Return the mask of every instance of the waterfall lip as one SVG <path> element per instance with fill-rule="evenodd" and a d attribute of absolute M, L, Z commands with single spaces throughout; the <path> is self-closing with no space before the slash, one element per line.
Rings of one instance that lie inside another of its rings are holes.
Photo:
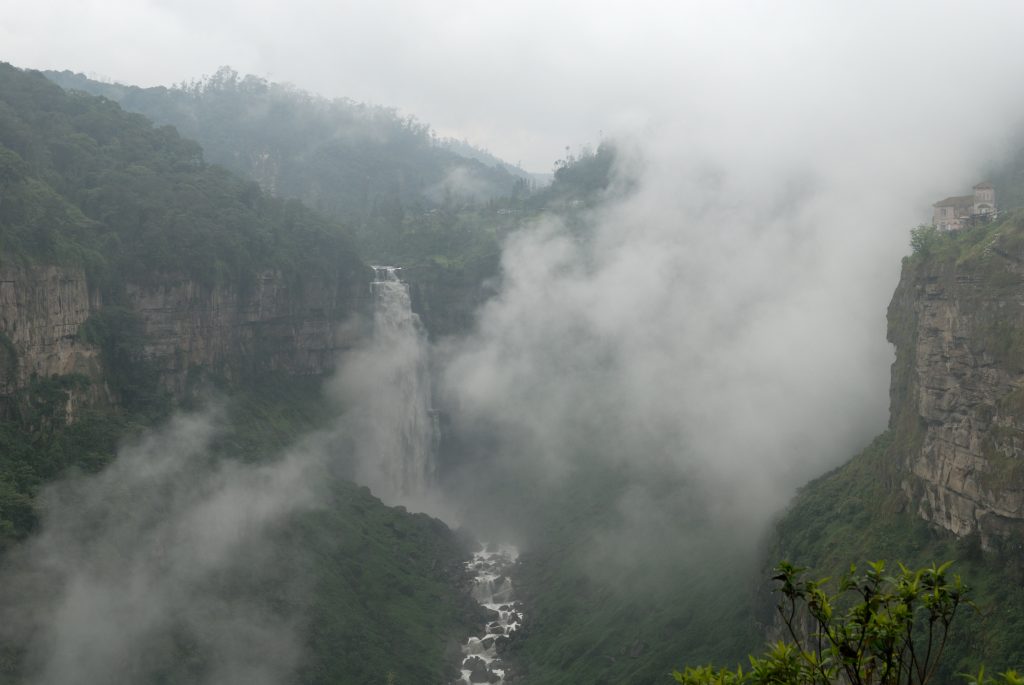
<path fill-rule="evenodd" d="M 380 283 L 393 282 L 404 283 L 399 276 L 399 272 L 402 271 L 402 267 L 398 266 L 384 265 L 369 265 L 374 272 L 374 279 L 373 283 Z"/>

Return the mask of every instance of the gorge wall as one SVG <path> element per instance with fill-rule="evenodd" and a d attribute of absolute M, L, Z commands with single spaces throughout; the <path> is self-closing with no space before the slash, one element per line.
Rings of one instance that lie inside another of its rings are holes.
<path fill-rule="evenodd" d="M 84 270 L 79 267 L 33 266 L 8 266 L 0 268 L 0 354 L 0 397 L 7 398 L 28 387 L 34 378 L 79 375 L 94 381 L 83 387 L 69 389 L 65 411 L 68 419 L 73 418 L 75 406 L 82 402 L 93 404 L 109 398 L 109 393 L 103 382 L 99 348 L 81 340 L 78 333 L 92 311 L 103 305 L 99 294 L 90 290 Z"/>
<path fill-rule="evenodd" d="M 983 546 L 990 546 L 994 537 L 1024 528 L 1024 220 L 1018 216 L 996 226 L 972 229 L 960 235 L 941 235 L 931 247 L 905 260 L 901 278 L 888 312 L 888 339 L 897 346 L 891 385 L 891 427 L 900 438 L 901 450 L 897 451 L 898 485 L 920 517 L 961 537 L 978 532 Z"/>
<path fill-rule="evenodd" d="M 211 372 L 235 381 L 244 373 L 275 371 L 293 375 L 318 375 L 331 371 L 339 352 L 352 348 L 366 333 L 368 323 L 370 270 L 338 270 L 332 277 L 288 278 L 275 269 L 261 272 L 249 281 L 206 284 L 182 275 L 156 274 L 144 283 L 125 282 L 118 306 L 129 311 L 139 326 L 141 356 L 157 372 L 159 384 L 174 397 L 181 398 L 194 372 Z M 69 403 L 115 401 L 105 382 L 101 345 L 84 334 L 87 322 L 110 306 L 80 267 L 37 265 L 0 268 L 0 355 L 0 396 L 9 397 L 30 387 L 33 380 L 72 375 L 87 378 L 91 382 L 69 393 Z"/>
<path fill-rule="evenodd" d="M 185 390 L 190 370 L 207 369 L 234 380 L 242 372 L 278 371 L 291 375 L 320 375 L 332 370 L 339 352 L 352 348 L 367 332 L 371 270 L 335 273 L 333 278 L 288 279 L 279 271 L 269 270 L 258 273 L 251 282 L 206 285 L 182 276 L 164 275 L 144 284 L 128 283 L 125 294 L 132 310 L 140 315 L 145 336 L 144 353 L 158 368 L 162 384 L 178 397 Z"/>

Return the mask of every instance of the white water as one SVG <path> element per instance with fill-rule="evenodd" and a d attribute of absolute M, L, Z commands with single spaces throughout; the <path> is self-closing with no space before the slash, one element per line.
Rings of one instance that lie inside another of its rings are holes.
<path fill-rule="evenodd" d="M 472 595 L 479 603 L 490 611 L 492 617 L 487 624 L 483 635 L 469 638 L 463 649 L 464 657 L 461 683 L 504 683 L 507 669 L 498 655 L 500 642 L 505 640 L 521 626 L 523 618 L 521 603 L 515 601 L 512 582 L 508 574 L 518 555 L 518 551 L 514 547 L 506 545 L 484 545 L 467 563 L 467 568 L 474 574 L 474 586 Z"/>
<path fill-rule="evenodd" d="M 399 268 L 387 266 L 374 266 L 374 280 L 369 284 L 373 302 L 374 328 L 372 346 L 347 359 L 342 380 L 343 391 L 355 407 L 352 430 L 358 465 L 357 480 L 369 486 L 374 493 L 388 504 L 401 504 L 422 510 L 433 477 L 437 434 L 434 415 L 432 411 L 427 342 L 419 317 L 412 311 L 408 286 L 399 277 Z"/>
<path fill-rule="evenodd" d="M 400 279 L 397 267 L 374 266 L 374 280 L 369 284 L 374 306 L 373 345 L 347 362 L 342 385 L 359 410 L 355 438 L 360 472 L 358 478 L 386 502 L 436 511 L 438 503 L 430 497 L 438 435 L 435 416 L 432 410 L 427 341 L 419 318 L 412 310 L 408 286 Z M 519 553 L 509 545 L 484 545 L 465 565 L 474 577 L 473 598 L 491 614 L 481 636 L 470 637 L 464 646 L 460 683 L 505 683 L 507 668 L 499 657 L 500 643 L 508 639 L 522 624 L 522 605 L 514 599 L 512 581 L 508 575 Z"/>

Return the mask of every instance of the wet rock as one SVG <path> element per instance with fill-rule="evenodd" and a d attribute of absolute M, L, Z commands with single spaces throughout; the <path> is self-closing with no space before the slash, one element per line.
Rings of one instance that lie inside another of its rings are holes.
<path fill-rule="evenodd" d="M 470 672 L 469 679 L 471 683 L 495 683 L 501 678 L 493 672 L 483 660 L 477 657 L 471 659 L 467 659 L 464 663 L 464 668 L 468 668 Z"/>
<path fill-rule="evenodd" d="M 511 642 L 507 634 L 513 630 L 518 631 L 518 622 L 522 621 L 521 604 L 512 599 L 513 583 L 505 574 L 505 570 L 511 567 L 515 552 L 495 547 L 491 552 L 476 552 L 473 560 L 463 565 L 468 574 L 475 577 L 467 589 L 480 604 L 480 616 L 486 617 L 482 636 L 469 638 L 461 649 L 466 657 L 463 663 L 463 669 L 470 684 L 489 683 L 510 683 L 518 677 L 510 671 L 510 666 L 499 660 L 489 661 L 489 654 L 496 654 L 499 648 L 505 649 Z M 523 680 L 520 672 L 517 680 Z M 498 611 L 492 608 L 498 606 Z"/>

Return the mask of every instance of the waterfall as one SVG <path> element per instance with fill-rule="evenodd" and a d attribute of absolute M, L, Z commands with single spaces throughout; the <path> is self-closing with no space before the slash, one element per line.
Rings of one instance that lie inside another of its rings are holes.
<path fill-rule="evenodd" d="M 356 478 L 388 504 L 401 504 L 421 509 L 432 479 L 436 444 L 436 419 L 431 409 L 431 388 L 428 364 L 428 346 L 420 318 L 412 311 L 408 285 L 399 278 L 397 267 L 374 266 L 374 279 L 370 285 L 373 307 L 373 337 L 369 346 L 346 359 L 341 376 L 342 395 L 350 406 L 349 429 L 355 452 L 357 469 Z"/>

